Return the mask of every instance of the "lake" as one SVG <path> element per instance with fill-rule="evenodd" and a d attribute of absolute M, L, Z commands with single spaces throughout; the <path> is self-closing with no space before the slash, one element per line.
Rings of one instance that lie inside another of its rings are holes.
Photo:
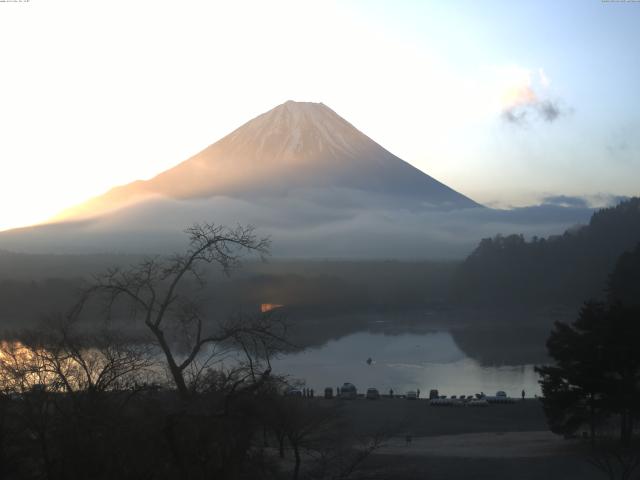
<path fill-rule="evenodd" d="M 306 387 L 315 389 L 316 395 L 321 394 L 325 387 L 337 387 L 346 382 L 352 382 L 362 394 L 369 387 L 376 387 L 385 395 L 392 388 L 396 394 L 403 394 L 410 390 L 420 389 L 422 396 L 427 396 L 430 389 L 438 389 L 441 395 L 467 395 L 483 392 L 490 396 L 498 390 L 505 390 L 510 396 L 519 397 L 523 388 L 527 396 L 540 395 L 537 375 L 532 364 L 493 366 L 482 365 L 460 349 L 451 334 L 445 331 L 436 332 L 391 334 L 364 332 L 353 333 L 320 346 L 284 356 L 273 362 L 275 372 L 288 374 L 292 378 L 306 381 Z M 371 364 L 366 363 L 371 358 Z"/>

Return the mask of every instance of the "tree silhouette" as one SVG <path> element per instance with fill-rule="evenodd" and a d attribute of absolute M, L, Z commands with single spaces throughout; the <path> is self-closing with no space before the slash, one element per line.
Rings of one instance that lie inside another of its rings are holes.
<path fill-rule="evenodd" d="M 268 253 L 270 242 L 268 238 L 258 238 L 252 226 L 240 226 L 233 228 L 211 224 L 197 224 L 186 230 L 189 237 L 189 246 L 186 251 L 166 258 L 149 258 L 125 270 L 115 268 L 98 277 L 93 285 L 86 291 L 86 296 L 106 295 L 107 304 L 111 309 L 118 300 L 125 301 L 131 321 L 141 321 L 151 334 L 156 344 L 164 355 L 169 372 L 177 390 L 184 399 L 198 389 L 198 381 L 217 355 L 227 352 L 225 346 L 236 345 L 247 355 L 252 377 L 256 376 L 254 359 L 269 357 L 283 342 L 284 334 L 283 325 L 263 315 L 250 317 L 236 316 L 221 322 L 207 321 L 202 314 L 200 293 L 206 284 L 204 266 L 215 263 L 227 275 L 238 265 L 243 254 L 252 252 L 262 256 Z M 269 375 L 270 368 L 267 364 L 259 376 Z M 194 281 L 193 285 L 185 285 L 189 280 Z"/>
<path fill-rule="evenodd" d="M 588 225 L 568 229 L 561 235 L 555 235 L 545 239 L 534 238 L 527 242 L 522 235 L 500 235 L 482 240 L 478 246 L 460 266 L 455 274 L 452 290 L 454 298 L 459 301 L 492 305 L 499 304 L 527 305 L 554 304 L 565 304 L 578 305 L 585 299 L 599 296 L 620 255 L 624 252 L 635 247 L 640 241 L 640 198 L 635 197 L 620 203 L 614 207 L 602 209 L 593 214 Z"/>
<path fill-rule="evenodd" d="M 629 444 L 632 437 L 634 420 L 640 411 L 640 309 L 635 303 L 625 304 L 622 300 L 637 301 L 639 270 L 640 263 L 637 259 L 639 248 L 621 256 L 611 277 L 608 291 L 610 303 L 586 302 L 577 319 L 570 325 L 557 322 L 547 342 L 548 353 L 555 361 L 555 365 L 537 368 L 543 393 L 543 405 L 552 430 L 564 434 L 574 433 L 582 424 L 589 423 L 591 438 L 595 438 L 597 423 L 616 415 L 620 418 L 620 439 L 624 446 Z"/>
<path fill-rule="evenodd" d="M 634 250 L 622 254 L 618 261 L 614 270 L 610 276 L 607 292 L 608 300 L 611 304 L 619 303 L 629 306 L 640 307 L 640 243 L 638 243 Z"/>
<path fill-rule="evenodd" d="M 543 395 L 543 405 L 551 430 L 556 433 L 568 435 L 574 433 L 585 423 L 589 424 L 591 440 L 595 438 L 597 422 L 604 413 L 603 408 L 604 373 L 603 368 L 603 359 L 604 351 L 598 329 L 606 324 L 606 312 L 604 304 L 589 301 L 582 309 L 577 320 L 571 326 L 558 321 L 547 342 L 548 353 L 555 361 L 555 365 L 536 368 L 540 376 Z"/>

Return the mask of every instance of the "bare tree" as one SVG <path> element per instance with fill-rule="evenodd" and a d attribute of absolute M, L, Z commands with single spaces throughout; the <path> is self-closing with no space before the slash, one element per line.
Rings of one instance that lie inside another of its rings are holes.
<path fill-rule="evenodd" d="M 35 444 L 35 449 L 38 453 L 37 457 L 42 463 L 42 467 L 47 478 L 52 478 L 52 471 L 53 459 L 50 432 L 55 419 L 54 402 L 52 390 L 57 388 L 59 384 L 47 374 L 41 358 L 28 347 L 18 341 L 5 340 L 0 343 L 0 385 L 3 394 L 11 398 L 20 398 L 22 408 L 13 411 L 22 429 Z M 51 385 L 52 391 L 45 388 L 47 384 Z"/>
<path fill-rule="evenodd" d="M 151 350 L 147 345 L 133 341 L 108 323 L 80 328 L 78 315 L 80 310 L 75 310 L 73 314 L 52 318 L 37 331 L 25 332 L 21 337 L 23 348 L 28 350 L 31 358 L 36 359 L 44 387 L 51 391 L 61 391 L 68 394 L 85 393 L 89 394 L 128 389 L 134 384 L 141 382 L 154 363 Z"/>
<path fill-rule="evenodd" d="M 97 438 L 104 442 L 112 424 L 133 392 L 131 387 L 141 379 L 141 375 L 152 363 L 148 347 L 128 342 L 120 333 L 106 325 L 100 328 L 93 325 L 90 331 L 84 331 L 79 327 L 77 315 L 52 317 L 38 329 L 21 333 L 16 340 L 0 343 L 0 385 L 3 394 L 11 400 L 14 428 L 20 432 L 18 436 L 25 450 L 33 449 L 30 453 L 37 452 L 43 474 L 48 478 L 59 478 L 61 469 L 67 471 L 64 476 L 74 478 L 67 469 L 70 464 L 78 468 L 100 451 L 92 442 Z M 79 458 L 73 458 L 71 452 L 84 452 Z"/>
<path fill-rule="evenodd" d="M 20 395 L 40 389 L 49 384 L 49 390 L 57 390 L 59 387 L 59 383 L 47 373 L 47 369 L 43 362 L 43 359 L 30 347 L 19 341 L 5 340 L 0 343 L 0 387 L 4 394 L 13 395 Z"/>
<path fill-rule="evenodd" d="M 355 477 L 368 457 L 384 444 L 390 432 L 378 431 L 363 435 L 355 434 L 342 405 L 331 402 L 317 401 L 291 396 L 284 396 L 275 392 L 264 399 L 265 413 L 265 420 L 269 429 L 276 438 L 280 458 L 284 459 L 287 445 L 292 456 L 291 477 L 294 480 L 301 478 L 324 480 L 344 480 Z"/>
<path fill-rule="evenodd" d="M 206 321 L 197 294 L 206 284 L 204 267 L 209 264 L 217 264 L 226 275 L 237 267 L 243 254 L 256 253 L 262 258 L 268 254 L 270 243 L 269 238 L 258 238 L 252 226 L 238 226 L 234 228 L 211 224 L 197 224 L 186 230 L 189 237 L 189 245 L 186 251 L 166 258 L 149 258 L 127 269 L 113 269 L 98 277 L 94 285 L 87 290 L 87 294 L 107 294 L 108 306 L 113 306 L 118 299 L 125 299 L 131 308 L 130 317 L 143 323 L 162 352 L 175 387 L 183 398 L 187 398 L 197 389 L 203 372 L 233 344 L 238 345 L 254 359 L 257 352 L 254 347 L 260 347 L 261 353 L 271 353 L 281 335 L 280 324 L 265 322 L 264 317 L 243 318 L 235 317 L 222 322 Z M 187 281 L 195 281 L 195 288 L 186 288 Z M 270 374 L 270 365 L 260 373 L 264 376 Z M 255 369 L 250 368 L 251 375 L 255 375 Z"/>
<path fill-rule="evenodd" d="M 303 453 L 317 452 L 319 447 L 325 443 L 327 436 L 331 436 L 329 443 L 335 443 L 338 439 L 333 434 L 338 431 L 338 424 L 341 419 L 338 408 L 334 405 L 328 406 L 321 406 L 316 402 L 294 397 L 281 397 L 273 412 L 273 428 L 277 435 L 281 431 L 293 451 L 294 463 L 292 477 L 295 480 L 299 478 L 302 465 Z"/>
<path fill-rule="evenodd" d="M 587 460 L 593 466 L 604 474 L 609 480 L 630 480 L 640 478 L 638 474 L 638 469 L 640 466 L 640 445 L 632 442 L 630 445 L 625 445 L 621 442 L 617 442 L 613 439 L 607 438 L 603 438 L 598 442 L 593 444 Z"/>

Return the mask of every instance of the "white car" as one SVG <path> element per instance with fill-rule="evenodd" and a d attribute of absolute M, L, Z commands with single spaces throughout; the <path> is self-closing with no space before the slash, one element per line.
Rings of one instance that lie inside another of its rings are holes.
<path fill-rule="evenodd" d="M 351 383 L 347 382 L 346 381 L 340 389 L 340 398 L 347 399 L 353 399 L 357 398 L 357 391 L 356 386 Z"/>
<path fill-rule="evenodd" d="M 515 403 L 515 399 L 512 398 L 507 395 L 506 392 L 502 391 L 497 391 L 495 396 L 490 396 L 485 399 L 490 403 Z"/>
<path fill-rule="evenodd" d="M 365 395 L 366 399 L 375 400 L 379 399 L 381 397 L 377 388 L 368 388 Z"/>
<path fill-rule="evenodd" d="M 417 392 L 415 391 L 408 391 L 406 395 L 406 399 L 409 400 L 417 400 Z"/>

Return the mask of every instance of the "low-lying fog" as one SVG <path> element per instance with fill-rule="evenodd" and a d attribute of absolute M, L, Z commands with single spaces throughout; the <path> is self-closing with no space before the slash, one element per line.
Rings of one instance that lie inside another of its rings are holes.
<path fill-rule="evenodd" d="M 376 258 L 413 259 L 461 259 L 470 253 L 480 239 L 498 234 L 521 233 L 527 236 L 557 234 L 576 224 L 587 222 L 593 210 L 585 204 L 561 204 L 551 199 L 537 206 L 503 210 L 480 208 L 449 210 L 395 199 L 390 196 L 373 194 L 345 188 L 308 189 L 289 190 L 261 197 L 246 195 L 242 198 L 220 197 L 192 200 L 180 200 L 156 197 L 98 218 L 24 229 L 0 233 L 0 249 L 23 252 L 56 253 L 164 253 L 174 251 L 184 245 L 184 228 L 196 222 L 209 221 L 230 225 L 251 224 L 257 227 L 259 234 L 270 236 L 273 242 L 272 254 L 280 258 L 326 258 L 355 259 Z"/>

